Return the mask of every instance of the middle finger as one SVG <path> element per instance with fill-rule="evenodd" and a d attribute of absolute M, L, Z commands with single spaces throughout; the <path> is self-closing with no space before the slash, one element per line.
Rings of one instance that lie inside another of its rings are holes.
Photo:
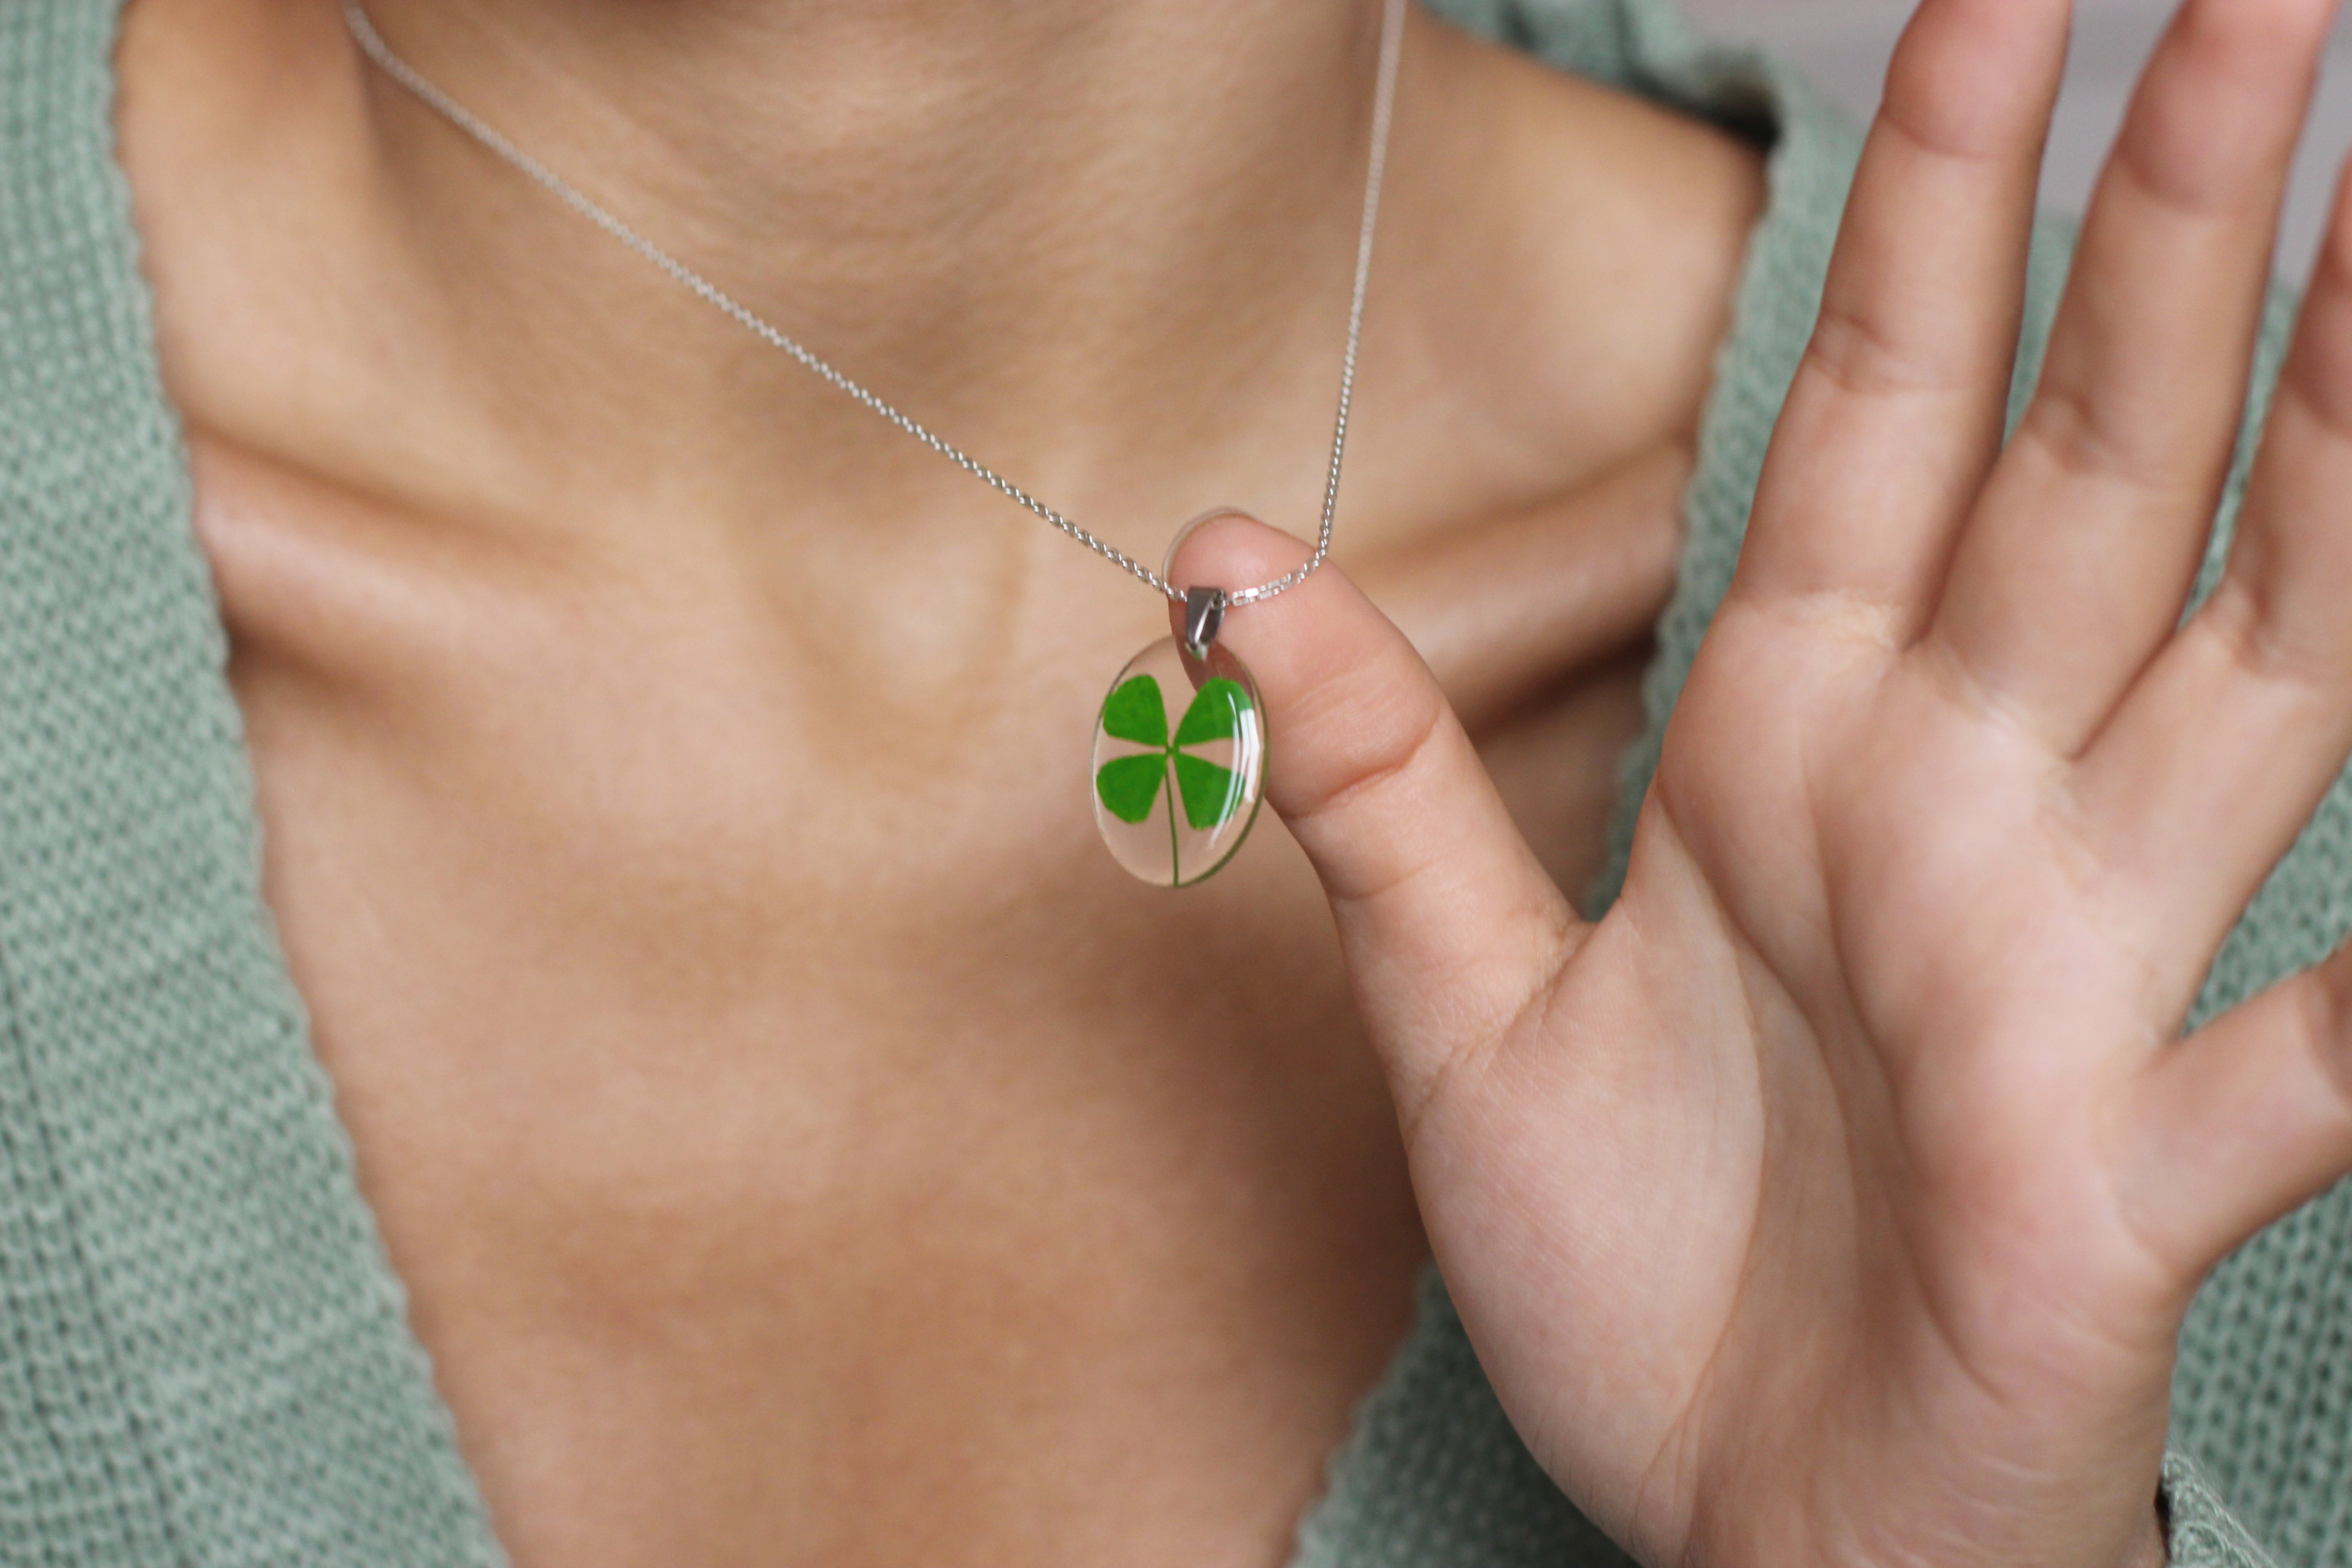
<path fill-rule="evenodd" d="M 1993 703 L 2020 716 L 2061 755 L 2077 754 L 2178 621 L 2230 468 L 2267 283 L 2280 205 L 2336 0 L 2187 0 L 2151 59 L 2094 198 L 2036 392 L 1956 554 L 1933 633 Z"/>

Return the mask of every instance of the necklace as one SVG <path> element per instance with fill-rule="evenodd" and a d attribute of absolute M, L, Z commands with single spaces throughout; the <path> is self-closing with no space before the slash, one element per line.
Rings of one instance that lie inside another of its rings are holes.
<path fill-rule="evenodd" d="M 1317 542 L 1309 560 L 1278 579 L 1235 590 L 1205 585 L 1183 588 L 1110 544 L 899 410 L 757 314 L 508 139 L 399 57 L 380 36 L 359 0 L 343 0 L 346 24 L 361 51 L 384 74 L 460 131 L 677 282 L 856 401 L 1184 609 L 1183 634 L 1152 643 L 1120 669 L 1098 711 L 1093 753 L 1094 810 L 1102 837 L 1122 867 L 1143 880 L 1165 887 L 1192 886 L 1227 864 L 1249 832 L 1261 801 L 1268 743 L 1257 689 L 1243 661 L 1215 641 L 1227 611 L 1273 598 L 1305 581 L 1327 559 L 1333 530 L 1392 110 L 1405 0 L 1385 0 L 1368 166 L 1331 449 Z M 1168 700 L 1169 692 L 1190 695 L 1181 718 L 1171 727 Z M 1209 519 L 1238 513 L 1221 506 L 1188 522 L 1175 539 Z"/>

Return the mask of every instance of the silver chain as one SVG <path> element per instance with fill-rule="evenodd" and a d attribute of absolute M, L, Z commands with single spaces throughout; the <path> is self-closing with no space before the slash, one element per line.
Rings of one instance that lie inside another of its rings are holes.
<path fill-rule="evenodd" d="M 391 49 L 357 0 L 343 0 L 346 23 L 361 50 L 386 75 L 471 138 L 538 184 L 574 211 L 658 268 L 665 274 L 876 414 L 1174 602 L 1185 603 L 1186 592 L 936 434 L 789 336 L 605 208 L 462 105 Z M 1354 384 L 1361 323 L 1385 166 L 1405 0 L 1386 0 L 1367 175 L 1333 440 L 1318 541 L 1311 558 L 1284 577 L 1225 595 L 1224 603 L 1236 606 L 1269 599 L 1304 582 L 1328 556 L 1332 534 Z"/>

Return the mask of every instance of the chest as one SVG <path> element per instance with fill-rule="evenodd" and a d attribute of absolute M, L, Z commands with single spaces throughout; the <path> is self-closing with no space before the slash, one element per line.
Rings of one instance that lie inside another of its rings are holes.
<path fill-rule="evenodd" d="M 877 674 L 756 590 L 757 573 L 607 571 L 451 542 L 391 550 L 327 500 L 199 449 L 199 529 L 220 586 L 267 837 L 266 889 L 373 1208 L 501 1535 L 520 1563 L 1119 1562 L 1134 1542 L 1223 1562 L 1277 1563 L 1358 1402 L 1401 1335 L 1423 1245 L 1386 1092 L 1359 1037 L 1320 892 L 1276 820 L 1213 882 L 1176 894 L 1130 881 L 1095 841 L 1085 767 L 1100 683 L 1154 626 L 1067 616 L 1053 657 L 949 658 Z M 1565 877 L 1586 875 L 1633 706 L 1638 657 L 1577 669 L 1554 696 L 1489 727 L 1490 753 Z"/>
<path fill-rule="evenodd" d="M 267 837 L 266 889 L 388 1247 L 502 1538 L 520 1563 L 1055 1560 L 1110 1540 L 1174 1540 L 1270 1563 L 1402 1322 L 1421 1243 L 1381 1091 L 1357 1044 L 1320 906 L 1277 826 L 1228 882 L 1184 899 L 1132 884 L 1096 845 L 1083 790 L 1095 680 L 1118 657 L 943 674 L 929 704 L 802 646 L 781 616 L 639 573 L 553 572 L 494 553 L 383 554 L 310 498 L 201 458 L 199 523 L 221 589 Z"/>

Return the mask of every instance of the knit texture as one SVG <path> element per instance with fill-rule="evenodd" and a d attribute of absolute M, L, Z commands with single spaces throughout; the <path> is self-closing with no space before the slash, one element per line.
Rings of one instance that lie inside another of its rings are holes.
<path fill-rule="evenodd" d="M 0 1560 L 11 1564 L 311 1564 L 325 1568 L 488 1564 L 499 1559 L 366 1208 L 259 894 L 257 828 L 220 625 L 189 526 L 190 487 L 176 424 L 163 400 L 110 127 L 113 5 L 100 0 L 0 2 Z"/>
<path fill-rule="evenodd" d="M 113 0 L 0 0 L 0 1564 L 477 1568 L 502 1561 L 367 1210 L 258 888 L 258 827 L 217 612 L 191 530 L 185 456 L 159 379 L 126 191 L 111 153 Z M 1628 806 L 1646 783 L 1662 725 L 1735 560 L 1766 441 L 1812 318 L 1857 134 L 1770 61 L 1697 45 L 1661 0 L 1445 0 L 1459 20 L 1572 68 L 1771 141 L 1771 207 L 1754 237 L 1686 504 L 1689 540 L 1650 683 L 1651 733 L 1628 763 Z M 2352 1195 L 2339 1189 L 2250 1245 L 2200 1297 L 2180 1368 L 2176 1451 L 2166 1467 L 2176 1562 L 2214 1568 L 2283 1563 L 2352 1568 Z M 1328 1493 L 1301 1527 L 1298 1568 L 1546 1568 L 1624 1561 L 1538 1469 L 1506 1422 L 1434 1275 L 1413 1331 L 1333 1466 Z M 2200 1005 L 2209 1014 L 2326 952 L 2352 922 L 2352 792 L 2340 788 L 2231 940 Z M 2039 238 L 2020 390 L 2030 384 L 2069 247 L 2054 225 Z"/>

